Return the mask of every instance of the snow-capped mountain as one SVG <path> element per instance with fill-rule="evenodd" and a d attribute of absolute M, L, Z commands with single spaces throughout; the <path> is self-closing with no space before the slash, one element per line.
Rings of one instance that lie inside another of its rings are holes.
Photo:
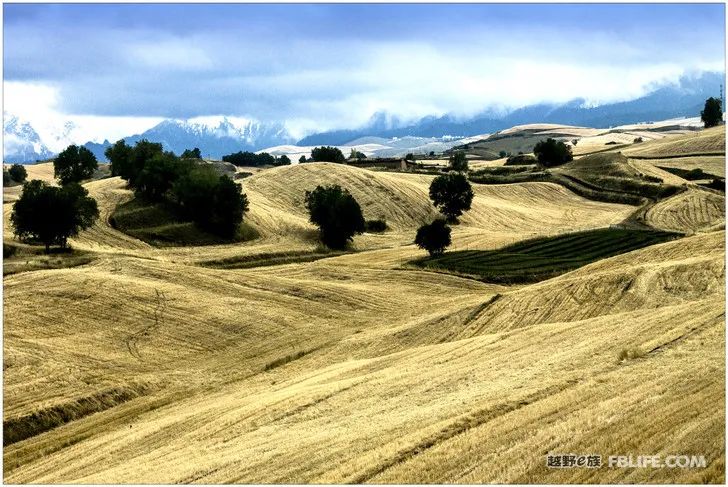
<path fill-rule="evenodd" d="M 176 119 L 166 119 L 142 133 L 123 137 L 129 145 L 141 139 L 162 143 L 165 149 L 180 154 L 186 149 L 197 147 L 201 149 L 204 156 L 219 159 L 224 155 L 239 151 L 255 151 L 265 147 L 293 142 L 295 139 L 289 135 L 283 124 L 269 124 L 245 118 L 220 116 L 208 116 L 184 120 Z M 21 121 L 17 117 L 6 113 L 4 119 L 4 161 L 9 162 L 31 162 L 52 157 L 72 143 L 82 144 L 94 153 L 99 161 L 105 161 L 104 151 L 115 140 L 99 142 L 83 140 L 77 131 L 74 122 L 66 120 L 51 128 L 44 127 L 43 136 L 30 123 Z"/>
<path fill-rule="evenodd" d="M 220 159 L 223 155 L 239 151 L 255 151 L 268 146 L 290 143 L 295 139 L 288 134 L 283 124 L 274 123 L 268 124 L 243 118 L 220 116 L 211 116 L 182 120 L 170 119 L 162 122 L 141 134 L 124 138 L 129 144 L 141 139 L 162 143 L 165 149 L 179 154 L 185 150 L 197 147 L 201 149 L 204 157 Z"/>
<path fill-rule="evenodd" d="M 9 114 L 4 114 L 3 148 L 5 162 L 33 162 L 51 157 L 53 153 L 43 142 L 40 136 L 30 124 L 21 120 L 17 117 Z"/>

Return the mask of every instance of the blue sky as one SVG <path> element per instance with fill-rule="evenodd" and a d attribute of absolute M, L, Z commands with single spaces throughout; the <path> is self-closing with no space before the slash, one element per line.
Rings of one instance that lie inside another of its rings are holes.
<path fill-rule="evenodd" d="M 638 97 L 659 84 L 674 82 L 682 75 L 707 70 L 724 70 L 725 20 L 724 4 L 492 4 L 488 5 L 418 4 L 288 4 L 268 5 L 152 4 L 4 4 L 4 109 L 25 116 L 50 116 L 99 122 L 89 125 L 147 125 L 162 117 L 185 118 L 220 114 L 283 122 L 299 134 L 331 128 L 361 126 L 373 113 L 385 111 L 405 120 L 448 113 L 467 118 L 487 108 L 504 110 L 542 101 L 563 102 L 580 96 L 595 104 Z"/>

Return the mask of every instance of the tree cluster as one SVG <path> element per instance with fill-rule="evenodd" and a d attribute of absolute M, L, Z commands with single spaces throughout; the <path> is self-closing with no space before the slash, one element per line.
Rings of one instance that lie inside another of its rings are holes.
<path fill-rule="evenodd" d="M 24 184 L 22 194 L 13 207 L 10 219 L 18 238 L 25 240 L 37 240 L 44 244 L 48 253 L 50 245 L 59 245 L 65 248 L 69 237 L 77 235 L 80 230 L 85 229 L 93 225 L 99 214 L 96 201 L 88 195 L 88 191 L 77 183 L 72 182 L 60 187 L 51 186 L 45 182 L 38 180 L 33 180 Z"/>
<path fill-rule="evenodd" d="M 195 147 L 194 149 L 188 149 L 184 150 L 180 157 L 184 159 L 202 159 L 202 157 L 201 152 L 199 148 Z"/>
<path fill-rule="evenodd" d="M 346 159 L 344 155 L 341 150 L 335 147 L 325 146 L 314 148 L 311 153 L 311 157 L 314 162 L 324 162 L 343 163 Z"/>
<path fill-rule="evenodd" d="M 539 163 L 540 164 L 545 167 L 552 167 L 560 165 L 573 160 L 573 158 L 570 146 L 561 141 L 558 141 L 552 138 L 548 138 L 547 140 L 538 142 L 534 147 L 533 151 L 536 156 Z"/>
<path fill-rule="evenodd" d="M 265 152 L 258 154 L 247 151 L 239 151 L 239 152 L 223 156 L 222 160 L 233 164 L 237 166 L 260 167 L 261 166 L 272 166 L 276 165 L 276 158 L 270 154 Z"/>
<path fill-rule="evenodd" d="M 189 158 L 178 158 L 173 152 L 165 152 L 161 144 L 142 140 L 131 147 L 121 140 L 106 150 L 105 155 L 111 162 L 112 174 L 124 178 L 140 197 L 153 202 L 165 200 L 175 203 L 183 214 L 201 228 L 224 237 L 232 237 L 236 232 L 248 207 L 247 197 L 242 192 L 242 187 L 225 175 L 219 175 L 212 166 L 198 163 Z"/>

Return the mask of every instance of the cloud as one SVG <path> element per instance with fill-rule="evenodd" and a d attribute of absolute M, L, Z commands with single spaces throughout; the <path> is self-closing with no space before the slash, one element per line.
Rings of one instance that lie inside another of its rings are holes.
<path fill-rule="evenodd" d="M 123 5 L 5 5 L 5 84 L 13 83 L 11 105 L 21 113 L 66 115 L 108 127 L 100 120 L 117 120 L 119 125 L 141 127 L 152 120 L 224 114 L 268 121 L 281 121 L 297 132 L 361 126 L 376 112 L 387 112 L 405 121 L 431 115 L 473 116 L 487 108 L 503 110 L 540 102 L 562 102 L 581 97 L 594 104 L 631 99 L 644 94 L 658 84 L 675 82 L 687 71 L 724 70 L 724 5 L 132 5 Z"/>

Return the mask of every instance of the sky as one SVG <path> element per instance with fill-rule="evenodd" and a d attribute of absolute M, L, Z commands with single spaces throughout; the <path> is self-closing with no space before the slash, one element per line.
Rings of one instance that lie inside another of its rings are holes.
<path fill-rule="evenodd" d="M 187 118 L 214 115 L 228 115 L 269 122 L 282 122 L 296 136 L 334 128 L 354 128 L 366 123 L 374 113 L 385 112 L 406 122 L 426 116 L 449 114 L 466 119 L 487 109 L 503 111 L 539 102 L 563 102 L 581 97 L 594 104 L 635 99 L 662 84 L 676 82 L 683 74 L 725 70 L 725 4 L 82 4 L 7 4 L 3 5 L 4 112 L 47 126 L 73 121 L 77 136 L 99 141 L 140 132 L 164 118 Z"/>

